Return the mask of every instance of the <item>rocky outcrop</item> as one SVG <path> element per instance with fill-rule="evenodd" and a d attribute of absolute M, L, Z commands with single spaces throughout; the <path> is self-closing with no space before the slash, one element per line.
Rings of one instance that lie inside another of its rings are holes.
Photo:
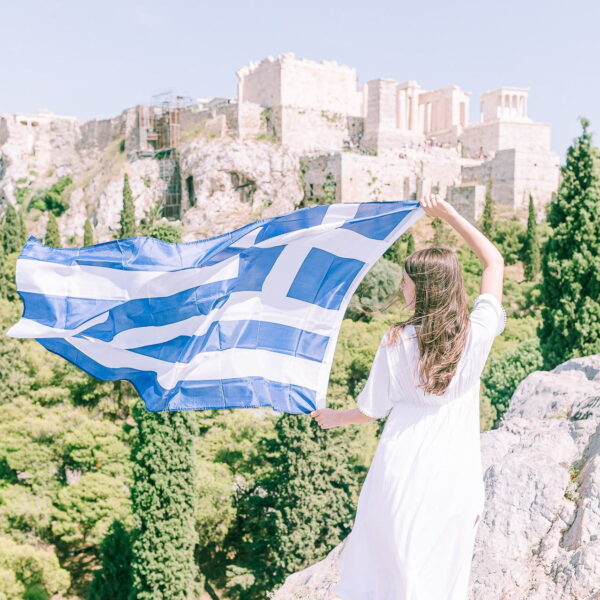
<path fill-rule="evenodd" d="M 69 176 L 73 181 L 67 190 L 69 207 L 58 219 L 64 245 L 76 245 L 82 241 L 85 219 L 89 218 L 94 227 L 96 242 L 111 240 L 118 229 L 123 193 L 123 177 L 128 173 L 138 221 L 163 202 L 170 178 L 167 162 L 125 151 L 127 136 L 136 131 L 131 122 L 136 116 L 134 109 L 126 109 L 119 117 L 82 123 L 71 117 L 62 117 L 42 110 L 37 115 L 0 115 L 0 216 L 7 203 L 27 205 L 35 191 L 46 189 L 63 177 Z M 188 131 L 178 148 L 181 195 L 183 242 L 224 233 L 252 221 L 291 211 L 299 205 L 304 193 L 299 174 L 300 153 L 268 140 L 241 140 L 233 136 L 211 135 L 204 126 L 201 132 Z M 27 213 L 28 234 L 44 237 L 48 215 L 34 209 Z"/>
<path fill-rule="evenodd" d="M 299 176 L 299 154 L 273 143 L 227 138 L 198 138 L 181 148 L 181 175 L 184 182 L 192 181 L 196 205 L 186 210 L 183 216 L 184 232 L 193 235 L 200 234 L 207 236 L 219 234 L 261 218 L 267 218 L 291 211 L 298 206 L 303 197 L 303 191 Z"/>
<path fill-rule="evenodd" d="M 482 434 L 481 440 L 486 493 L 485 511 L 478 529 L 471 574 L 470 600 L 599 600 L 600 593 L 600 354 L 567 361 L 548 372 L 535 371 L 522 381 L 515 392 L 500 428 Z M 323 561 L 289 577 L 273 600 L 332 600 L 331 589 L 337 580 L 342 542 Z"/>

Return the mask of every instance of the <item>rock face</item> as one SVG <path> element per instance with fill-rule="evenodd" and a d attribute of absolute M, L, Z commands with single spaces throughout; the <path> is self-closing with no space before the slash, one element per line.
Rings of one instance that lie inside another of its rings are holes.
<path fill-rule="evenodd" d="M 499 428 L 482 434 L 481 441 L 486 493 L 486 507 L 478 531 L 472 566 L 469 600 L 600 600 L 600 354 L 567 361 L 548 372 L 536 370 L 522 381 L 512 397 L 510 406 Z M 331 590 L 337 579 L 343 541 L 322 561 L 288 578 L 272 600 L 333 600 Z"/>
<path fill-rule="evenodd" d="M 0 216 L 7 204 L 22 205 L 27 217 L 27 233 L 44 238 L 48 215 L 35 209 L 30 212 L 25 209 L 32 196 L 67 176 L 73 180 L 68 189 L 68 208 L 58 219 L 64 246 L 82 242 L 85 219 L 89 218 L 93 226 L 96 243 L 113 239 L 118 231 L 122 203 L 124 174 L 128 174 L 138 222 L 163 202 L 170 178 L 165 176 L 165 161 L 125 152 L 126 137 L 133 129 L 129 123 L 135 116 L 135 109 L 126 109 L 119 117 L 82 123 L 71 117 L 62 117 L 41 110 L 37 115 L 0 115 Z M 305 192 L 299 175 L 300 153 L 267 140 L 243 140 L 233 137 L 194 135 L 187 130 L 187 138 L 178 146 L 182 202 L 181 223 L 184 243 L 226 232 L 252 221 L 291 211 L 302 201 Z"/>

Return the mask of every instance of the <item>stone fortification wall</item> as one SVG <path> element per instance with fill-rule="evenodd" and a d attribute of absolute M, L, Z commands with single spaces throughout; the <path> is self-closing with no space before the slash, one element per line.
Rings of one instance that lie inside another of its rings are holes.
<path fill-rule="evenodd" d="M 472 124 L 465 128 L 460 138 L 463 150 L 463 156 L 475 158 L 482 147 L 484 154 L 491 154 L 499 150 L 516 148 L 533 152 L 550 151 L 550 126 L 546 123 L 524 122 L 509 122 L 497 120 L 493 122 Z"/>
<path fill-rule="evenodd" d="M 550 152 L 530 152 L 513 149 L 504 149 L 496 152 L 493 158 L 477 166 L 467 166 L 462 169 L 462 182 L 467 183 L 475 183 L 491 186 L 492 198 L 494 202 L 518 209 L 525 209 L 528 205 L 530 193 L 533 197 L 536 207 L 541 208 L 553 200 L 553 196 L 559 185 L 559 166 L 558 157 Z"/>

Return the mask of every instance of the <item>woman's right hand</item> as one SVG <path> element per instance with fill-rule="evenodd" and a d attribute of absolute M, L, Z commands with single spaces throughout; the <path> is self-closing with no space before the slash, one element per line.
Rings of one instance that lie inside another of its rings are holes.
<path fill-rule="evenodd" d="M 456 212 L 455 208 L 446 201 L 441 198 L 439 194 L 431 194 L 423 196 L 420 201 L 420 205 L 426 213 L 432 216 L 441 218 L 445 220 L 449 217 L 454 215 Z"/>
<path fill-rule="evenodd" d="M 319 425 L 323 429 L 327 429 L 342 425 L 341 412 L 337 410 L 328 408 L 323 408 L 312 411 L 310 415 Z"/>

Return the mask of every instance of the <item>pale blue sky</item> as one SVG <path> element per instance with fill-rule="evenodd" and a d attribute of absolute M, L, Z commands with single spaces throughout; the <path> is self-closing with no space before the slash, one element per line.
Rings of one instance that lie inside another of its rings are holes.
<path fill-rule="evenodd" d="M 93 3 L 82 0 L 4 0 L 1 5 L 0 55 L 3 63 L 0 84 L 0 113 L 34 112 L 41 108 L 83 119 L 113 117 L 127 107 L 150 101 L 152 95 L 170 89 L 179 94 L 195 97 L 236 96 L 238 68 L 250 62 L 292 51 L 299 58 L 334 60 L 356 68 L 359 85 L 373 78 L 388 77 L 401 81 L 414 78 L 426 90 L 456 84 L 471 94 L 471 120 L 478 120 L 480 93 L 502 86 L 530 87 L 529 117 L 552 125 L 551 146 L 564 163 L 565 149 L 581 131 L 577 116 L 588 116 L 596 145 L 600 145 L 600 2 L 596 0 L 498 0 L 492 2 L 464 0 L 329 1 L 301 0 L 206 1 L 105 0 Z"/>

